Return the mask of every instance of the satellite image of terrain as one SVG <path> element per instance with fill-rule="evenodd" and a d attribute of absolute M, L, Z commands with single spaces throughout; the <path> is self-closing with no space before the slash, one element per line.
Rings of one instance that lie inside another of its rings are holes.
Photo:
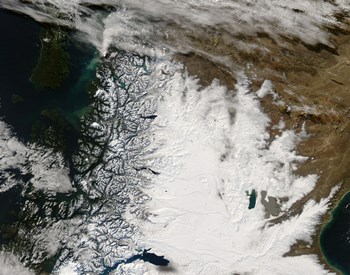
<path fill-rule="evenodd" d="M 350 274 L 350 0 L 0 0 L 0 275 L 132 275 L 295 275 Z"/>

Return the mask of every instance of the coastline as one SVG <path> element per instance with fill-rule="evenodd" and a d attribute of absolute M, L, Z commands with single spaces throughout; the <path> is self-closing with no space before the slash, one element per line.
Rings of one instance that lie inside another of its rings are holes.
<path fill-rule="evenodd" d="M 332 200 L 327 214 L 322 216 L 311 246 L 301 241 L 296 243 L 285 256 L 293 256 L 309 254 L 316 254 L 321 262 L 329 270 L 335 271 L 327 263 L 319 243 L 319 237 L 323 228 L 329 224 L 330 210 L 339 204 L 339 200 L 349 189 L 349 183 L 347 179 L 349 175 L 348 167 L 350 154 L 349 149 L 350 125 L 346 119 L 350 116 L 349 105 L 350 99 L 348 95 L 350 84 L 346 74 L 350 65 L 349 56 L 350 51 L 348 34 L 343 34 L 331 41 L 338 46 L 334 48 L 316 47 L 312 49 L 299 42 L 291 41 L 289 46 L 284 45 L 283 50 L 288 49 L 288 54 L 280 50 L 281 45 L 274 44 L 272 39 L 264 36 L 258 39 L 263 45 L 268 46 L 271 52 L 262 54 L 261 52 L 246 53 L 239 52 L 235 55 L 231 55 L 232 60 L 242 65 L 249 61 L 255 65 L 250 69 L 247 65 L 245 73 L 253 79 L 251 85 L 253 93 L 258 91 L 266 79 L 270 79 L 274 86 L 273 92 L 284 102 L 284 106 L 276 104 L 273 94 L 269 94 L 260 100 L 265 114 L 272 120 L 271 125 L 277 125 L 282 117 L 286 125 L 285 128 L 301 132 L 304 126 L 309 136 L 298 145 L 297 154 L 309 157 L 308 161 L 299 166 L 296 174 L 302 176 L 317 174 L 319 178 L 315 189 L 293 205 L 289 214 L 279 216 L 271 221 L 276 224 L 285 221 L 288 217 L 298 215 L 303 209 L 304 204 L 312 199 L 319 202 L 323 198 L 327 197 L 334 186 L 339 186 L 339 190 Z M 233 76 L 234 72 L 199 55 L 187 55 L 184 62 L 191 75 L 196 75 L 200 77 L 202 86 L 210 85 L 211 80 L 217 78 L 228 87 L 234 84 Z M 272 127 L 269 130 L 272 142 L 277 138 L 278 130 Z M 210 49 L 215 52 L 216 45 Z M 205 66 L 205 70 L 198 72 Z"/>
<path fill-rule="evenodd" d="M 331 247 L 325 248 L 332 244 L 333 240 L 328 240 L 329 236 L 327 236 L 328 231 L 333 229 L 337 234 L 339 228 L 334 228 L 338 221 L 338 225 L 341 219 L 337 220 L 337 216 L 342 214 L 344 208 L 347 208 L 345 204 L 348 204 L 350 200 L 350 191 L 343 196 L 330 213 L 330 217 L 327 223 L 323 226 L 319 236 L 321 253 L 322 252 L 327 263 L 335 269 L 342 274 L 348 274 L 348 271 L 345 269 L 346 267 L 340 265 L 336 261 L 336 257 L 331 259 L 325 255 L 329 253 L 333 256 L 340 252 L 336 251 L 327 251 L 327 249 L 333 250 L 335 248 Z M 326 239 L 322 240 L 325 234 L 326 234 Z M 336 241 L 334 246 L 338 248 Z M 326 240 L 329 244 L 325 244 Z M 339 254 L 343 256 L 343 253 Z"/>
<path fill-rule="evenodd" d="M 66 31 L 59 27 L 52 25 L 39 23 L 30 18 L 9 10 L 0 10 L 4 21 L 8 20 L 11 29 L 5 24 L 1 31 L 5 41 L 2 45 L 1 52 L 6 70 L 0 79 L 2 86 L 0 113 L 4 121 L 10 125 L 22 141 L 29 142 L 35 142 L 47 147 L 60 151 L 69 159 L 75 150 L 77 140 L 80 134 L 80 118 L 89 111 L 89 106 L 92 102 L 92 96 L 89 91 L 95 78 L 94 72 L 98 62 L 93 48 L 75 40 L 73 31 Z M 26 31 L 24 36 L 18 36 L 19 27 Z M 52 66 L 52 63 L 56 64 L 60 60 L 60 66 Z M 34 82 L 33 75 L 37 75 Z"/>
<path fill-rule="evenodd" d="M 284 57 L 276 44 L 269 38 L 262 38 L 263 43 L 269 46 L 270 54 L 262 60 L 251 55 L 250 59 L 255 67 L 254 72 L 247 70 L 248 75 L 256 74 L 255 80 L 252 84 L 253 90 L 257 91 L 265 79 L 270 79 L 274 85 L 274 91 L 283 98 L 286 105 L 300 106 L 289 111 L 274 104 L 272 96 L 267 96 L 261 100 L 264 110 L 276 125 L 282 116 L 285 121 L 287 129 L 300 130 L 304 123 L 309 137 L 301 142 L 297 147 L 298 153 L 310 159 L 299 167 L 296 173 L 302 176 L 315 173 L 319 176 L 315 189 L 291 207 L 293 215 L 297 215 L 308 200 L 313 199 L 318 202 L 323 198 L 327 197 L 334 186 L 339 186 L 339 189 L 331 200 L 327 214 L 322 216 L 313 238 L 313 243 L 309 245 L 301 241 L 297 242 L 285 256 L 297 256 L 305 254 L 316 254 L 321 264 L 328 270 L 339 274 L 339 272 L 328 263 L 320 246 L 319 237 L 324 227 L 329 223 L 331 214 L 341 199 L 350 189 L 350 181 L 346 180 L 350 175 L 348 168 L 350 163 L 350 145 L 349 141 L 350 133 L 350 124 L 346 118 L 350 116 L 349 106 L 350 102 L 349 90 L 350 84 L 347 74 L 350 64 L 350 37 L 348 28 L 344 33 L 332 36 L 332 41 L 335 46 L 334 50 L 318 48 L 310 49 L 301 44 L 297 45 L 291 44 L 287 48 L 292 54 L 288 57 Z M 188 70 L 190 74 L 206 79 L 218 78 L 223 84 L 232 85 L 229 80 L 233 73 L 218 66 L 213 66 L 211 61 L 204 58 L 186 54 L 185 58 L 177 57 L 175 58 L 184 62 L 185 66 L 189 64 Z M 244 65 L 246 56 L 236 52 L 234 61 Z M 210 43 L 206 43 L 204 48 L 217 54 L 216 48 L 210 47 Z M 275 54 L 274 58 L 280 62 L 271 63 L 267 61 Z M 271 136 L 278 134 L 274 129 L 270 129 Z M 204 73 L 200 69 L 206 66 L 210 69 Z M 283 217 L 275 220 L 277 223 L 283 221 Z M 202 80 L 199 84 L 206 85 L 206 80 Z M 314 110 L 302 107 L 315 106 Z M 300 65 L 288 68 L 292 63 Z M 285 92 L 287 88 L 292 88 L 292 91 Z M 225 45 L 219 48 L 228 47 Z"/>

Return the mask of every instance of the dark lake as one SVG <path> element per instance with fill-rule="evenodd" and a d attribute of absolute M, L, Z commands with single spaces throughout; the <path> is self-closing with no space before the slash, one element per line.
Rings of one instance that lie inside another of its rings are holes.
<path fill-rule="evenodd" d="M 145 262 L 148 262 L 154 265 L 162 267 L 166 266 L 169 264 L 169 260 L 165 259 L 164 256 L 159 256 L 154 253 L 150 252 L 147 252 L 151 249 L 145 249 L 142 253 L 131 256 L 129 259 L 117 262 L 112 266 L 111 267 L 107 267 L 100 275 L 106 275 L 110 274 L 113 270 L 116 270 L 119 265 L 123 263 L 128 264 L 133 262 L 137 260 L 141 260 Z"/>
<path fill-rule="evenodd" d="M 253 189 L 249 195 L 249 202 L 248 209 L 252 209 L 254 208 L 256 204 L 257 196 L 255 189 Z"/>

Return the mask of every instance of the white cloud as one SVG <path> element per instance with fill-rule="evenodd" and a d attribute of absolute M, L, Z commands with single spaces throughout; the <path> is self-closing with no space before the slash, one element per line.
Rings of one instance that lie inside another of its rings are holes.
<path fill-rule="evenodd" d="M 8 275 L 12 274 L 19 275 L 34 275 L 34 273 L 28 269 L 23 266 L 23 265 L 13 254 L 5 252 L 0 252 L 0 275 Z"/>
<path fill-rule="evenodd" d="M 177 1 L 173 0 L 126 0 L 122 1 L 106 0 L 101 1 L 81 0 L 34 0 L 23 3 L 19 0 L 1 0 L 0 7 L 6 8 L 27 14 L 42 22 L 54 22 L 75 27 L 83 33 L 89 41 L 97 47 L 104 54 L 110 44 L 114 44 L 121 48 L 150 54 L 156 50 L 160 50 L 164 46 L 176 50 L 190 48 L 181 38 L 186 31 L 195 31 L 199 35 L 206 35 L 209 26 L 222 32 L 224 29 L 231 37 L 238 34 L 253 35 L 259 32 L 267 33 L 278 40 L 279 35 L 299 38 L 307 44 L 314 44 L 321 43 L 330 45 L 328 39 L 329 35 L 323 26 L 340 26 L 335 14 L 342 12 L 349 15 L 350 7 L 349 2 L 344 0 L 328 1 L 299 0 L 295 1 L 281 0 L 264 0 L 260 1 L 250 0 L 240 1 L 218 0 L 214 1 L 204 0 Z M 90 4 L 101 5 L 108 5 L 114 7 L 115 11 L 109 13 L 107 17 L 102 13 L 94 12 L 85 7 Z M 167 41 L 168 34 L 175 36 L 176 41 Z M 179 26 L 171 27 L 174 22 Z M 231 40 L 232 45 L 235 41 Z"/>
<path fill-rule="evenodd" d="M 8 126 L 4 122 L 0 121 L 0 169 L 2 178 L 7 180 L 0 187 L 0 191 L 5 191 L 20 182 L 18 178 L 14 177 L 12 171 L 15 170 L 22 175 L 31 175 L 30 183 L 32 183 L 34 188 L 45 190 L 52 192 L 68 192 L 73 190 L 72 184 L 69 177 L 69 170 L 65 165 L 64 159 L 60 153 L 54 153 L 51 149 L 43 148 L 34 144 L 25 144 L 18 140 L 11 132 Z"/>
<path fill-rule="evenodd" d="M 268 116 L 262 112 L 257 98 L 249 90 L 247 83 L 242 79 L 234 92 L 227 90 L 216 82 L 203 90 L 199 89 L 194 79 L 182 76 L 177 70 L 166 85 L 167 93 L 160 96 L 156 119 L 150 131 L 153 135 L 152 147 L 144 153 L 152 152 L 151 156 L 147 155 L 146 164 L 159 173 L 155 184 L 145 191 L 152 199 L 147 205 L 148 211 L 153 214 L 146 222 L 136 222 L 132 213 L 125 215 L 127 222 L 136 224 L 144 235 L 142 239 L 131 230 L 125 225 L 125 231 L 118 234 L 132 243 L 140 243 L 147 247 L 152 247 L 154 252 L 165 255 L 180 274 L 223 274 L 235 272 L 261 274 L 326 274 L 314 256 L 281 257 L 298 238 L 309 242 L 320 215 L 327 210 L 328 198 L 318 203 L 309 200 L 299 216 L 292 217 L 279 224 L 269 225 L 265 218 L 264 207 L 258 199 L 256 207 L 248 211 L 248 198 L 245 192 L 254 189 L 259 193 L 266 190 L 269 196 L 290 198 L 281 209 L 285 211 L 295 202 L 313 189 L 317 179 L 316 174 L 301 178 L 293 174 L 293 168 L 307 158 L 298 156 L 294 150 L 302 135 L 286 129 L 269 145 L 266 129 L 270 122 Z M 165 47 L 176 51 L 190 48 L 182 38 L 186 31 L 195 31 L 200 37 L 209 29 L 223 30 L 231 36 L 240 33 L 254 35 L 259 32 L 265 32 L 278 39 L 279 34 L 294 37 L 310 44 L 322 43 L 329 44 L 327 31 L 323 27 L 339 25 L 334 15 L 340 11 L 349 12 L 349 1 L 342 0 L 330 2 L 308 0 L 216 1 L 127 0 L 123 1 L 61 0 L 33 0 L 31 5 L 19 0 L 2 0 L 0 6 L 29 15 L 41 22 L 52 22 L 77 28 L 85 38 L 104 54 L 110 45 L 132 51 L 156 55 Z M 22 174 L 33 173 L 32 183 L 35 188 L 67 193 L 72 187 L 61 156 L 33 145 L 26 145 L 14 138 L 6 125 L 0 121 L 0 170 L 19 169 Z M 97 251 L 95 255 L 104 255 L 98 245 L 101 234 L 107 240 L 103 243 L 107 257 L 110 253 L 110 244 L 119 235 L 115 232 L 121 227 L 114 221 L 107 224 L 97 215 L 86 222 L 86 235 L 75 233 L 74 238 L 67 237 L 67 245 L 79 255 L 83 264 L 92 262 L 93 255 L 81 251 Z M 72 235 L 64 225 L 59 224 L 37 234 L 48 252 L 53 254 L 58 248 L 60 239 Z M 147 268 L 150 274 L 159 272 L 153 266 L 138 262 L 129 266 L 124 265 L 118 268 L 126 273 Z M 91 12 L 84 4 L 109 4 L 117 9 L 106 16 L 98 12 Z M 116 251 L 115 256 L 132 254 L 131 244 L 122 246 L 123 252 Z M 16 181 L 7 173 L 8 182 L 2 188 L 10 188 Z M 124 141 L 120 139 L 110 143 L 117 153 L 117 144 Z M 76 267 L 68 265 L 61 272 L 69 272 Z M 89 246 L 85 249 L 85 241 L 94 234 Z M 166 38 L 175 34 L 178 40 L 171 42 Z M 259 93 L 262 97 L 269 87 L 262 87 Z M 78 231 L 78 222 L 72 227 Z M 170 26 L 174 21 L 178 27 Z M 158 94 L 163 87 L 157 87 Z M 116 258 L 111 256 L 110 264 Z M 59 13 L 66 16 L 58 18 Z"/>

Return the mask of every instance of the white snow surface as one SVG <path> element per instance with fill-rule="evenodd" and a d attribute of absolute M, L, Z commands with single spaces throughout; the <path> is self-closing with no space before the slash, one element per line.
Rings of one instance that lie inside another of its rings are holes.
<path fill-rule="evenodd" d="M 146 203 L 146 208 L 150 215 L 146 221 L 138 220 L 137 225 L 144 236 L 140 243 L 145 247 L 150 247 L 155 254 L 165 256 L 170 262 L 171 274 L 231 274 L 235 272 L 242 274 L 327 274 L 314 255 L 306 255 L 295 257 L 282 257 L 298 239 L 309 242 L 321 215 L 325 213 L 330 198 L 324 199 L 317 203 L 311 200 L 306 203 L 300 215 L 286 218 L 282 223 L 273 224 L 264 218 L 264 208 L 260 201 L 260 191 L 267 191 L 268 195 L 280 198 L 288 196 L 289 201 L 282 206 L 285 211 L 295 202 L 313 189 L 317 179 L 316 174 L 301 178 L 292 173 L 293 167 L 307 159 L 296 154 L 295 147 L 304 134 L 286 130 L 269 145 L 269 135 L 266 129 L 270 122 L 268 116 L 264 114 L 255 93 L 250 92 L 247 80 L 242 78 L 234 91 L 228 91 L 215 81 L 207 88 L 200 90 L 195 79 L 177 72 L 165 87 L 166 93 L 159 99 L 156 119 L 151 127 L 153 150 L 152 157 L 148 157 L 148 165 L 160 173 L 152 186 L 145 191 L 152 200 Z M 249 198 L 245 192 L 256 189 L 258 197 L 255 209 L 248 210 Z M 144 264 L 144 274 L 163 274 L 164 270 L 148 264 Z M 129 264 L 125 274 L 138 274 L 132 272 L 134 264 Z M 131 224 L 136 221 L 130 212 L 127 216 Z"/>
<path fill-rule="evenodd" d="M 66 275 L 74 275 L 79 274 L 78 272 L 78 268 L 75 263 L 70 262 L 69 263 L 61 267 L 59 271 L 57 272 L 55 272 L 55 274 Z"/>
<path fill-rule="evenodd" d="M 327 210 L 330 196 L 317 203 L 311 200 L 306 203 L 298 216 L 288 215 L 288 209 L 315 187 L 317 175 L 309 175 L 301 178 L 293 173 L 296 167 L 308 158 L 297 154 L 295 149 L 299 141 L 307 136 L 304 130 L 298 133 L 280 128 L 282 133 L 271 142 L 267 129 L 271 122 L 268 116 L 262 111 L 257 93 L 250 90 L 249 81 L 242 75 L 234 90 L 230 92 L 216 80 L 207 88 L 200 88 L 196 79 L 188 76 L 179 66 L 167 61 L 159 61 L 149 86 L 144 92 L 143 84 L 139 82 L 142 98 L 125 111 L 146 113 L 148 106 L 156 116 L 152 121 L 147 121 L 147 126 L 142 126 L 137 138 L 142 140 L 142 153 L 137 153 L 137 161 L 129 160 L 156 172 L 156 176 L 148 171 L 140 172 L 148 175 L 141 179 L 128 177 L 124 189 L 130 192 L 130 202 L 120 221 L 116 215 L 124 202 L 112 201 L 121 198 L 122 193 L 108 197 L 109 201 L 102 204 L 100 214 L 97 206 L 93 216 L 83 219 L 78 218 L 59 221 L 44 229 L 33 230 L 33 236 L 38 243 L 36 253 L 43 251 L 52 256 L 63 244 L 74 251 L 74 257 L 55 269 L 56 274 L 78 274 L 81 267 L 101 263 L 101 258 L 110 266 L 120 259 L 126 259 L 135 253 L 135 248 L 152 248 L 151 252 L 165 256 L 170 262 L 170 266 L 165 269 L 140 261 L 129 264 L 120 264 L 114 274 L 162 274 L 166 271 L 175 274 L 252 274 L 328 274 L 313 254 L 294 257 L 282 257 L 298 239 L 310 242 L 320 218 Z M 14 137 L 5 123 L 0 122 L 1 135 L 0 144 L 1 155 L 0 162 L 0 171 L 19 169 L 22 174 L 31 173 L 33 186 L 51 191 L 64 192 L 72 188 L 61 158 L 56 154 L 33 145 L 24 144 Z M 260 201 L 261 191 L 266 191 L 268 196 L 289 199 L 281 205 L 284 217 L 282 222 L 275 224 L 265 217 L 265 210 Z M 124 114 L 122 105 L 118 108 L 117 101 L 111 97 L 122 97 L 123 91 L 114 89 L 112 80 L 107 79 L 113 72 L 106 70 L 103 80 L 112 82 L 107 91 L 100 90 L 96 95 L 110 100 L 109 111 L 104 113 L 107 122 L 114 112 Z M 109 142 L 111 148 L 120 155 L 123 138 L 116 134 Z M 258 198 L 255 208 L 248 210 L 249 198 L 245 192 L 257 191 Z M 105 122 L 95 120 L 90 124 L 92 131 L 101 131 L 108 126 Z M 100 174 L 96 174 L 100 184 L 94 188 L 103 188 L 103 169 L 99 168 Z M 107 159 L 106 164 L 118 170 L 117 161 Z M 109 182 L 106 189 L 119 186 L 119 181 L 113 185 Z M 127 162 L 124 170 L 133 168 Z M 136 197 L 147 197 L 138 203 Z M 150 183 L 140 183 L 147 179 L 154 180 Z M 11 184 L 11 175 L 6 175 L 7 180 Z"/>

